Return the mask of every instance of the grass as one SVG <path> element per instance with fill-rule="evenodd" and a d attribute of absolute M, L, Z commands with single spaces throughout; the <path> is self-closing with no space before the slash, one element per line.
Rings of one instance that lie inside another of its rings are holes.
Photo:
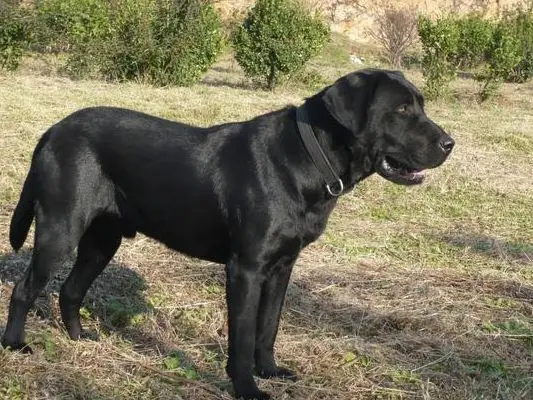
<path fill-rule="evenodd" d="M 427 113 L 453 134 L 458 144 L 450 161 L 431 173 L 423 187 L 398 187 L 374 175 L 340 200 L 323 237 L 302 253 L 291 281 L 276 348 L 279 362 L 297 370 L 301 378 L 297 383 L 260 380 L 260 386 L 280 399 L 431 399 L 448 400 L 497 399 L 513 400 L 533 398 L 533 324 L 533 85 L 506 85 L 500 97 L 481 106 L 475 102 L 476 83 L 459 79 L 453 86 L 453 99 L 427 103 Z M 84 303 L 82 319 L 92 338 L 76 342 L 69 341 L 60 320 L 56 294 L 68 270 L 68 264 L 51 283 L 28 318 L 27 332 L 36 354 L 29 356 L 0 350 L 0 399 L 54 399 L 230 399 L 231 389 L 225 373 L 226 339 L 223 267 L 186 258 L 141 235 L 134 240 L 125 241 L 112 263 L 95 283 Z M 0 73 L 0 270 L 0 319 L 5 322 L 12 285 L 21 275 L 30 257 L 31 244 L 19 254 L 13 254 L 7 242 L 9 221 L 36 141 L 49 126 L 79 108 L 94 105 L 115 105 L 201 125 L 246 119 L 291 103 L 296 104 L 313 92 L 304 85 L 287 85 L 272 93 L 253 90 L 232 60 L 227 57 L 215 66 L 202 83 L 190 88 L 155 88 L 138 84 L 115 84 L 91 81 L 71 81 L 55 74 L 50 66 L 58 60 L 30 59 L 17 74 Z M 344 61 L 343 48 L 333 42 L 327 56 L 313 62 L 327 82 L 352 68 Z M 422 87 L 421 73 L 411 69 L 406 75 Z"/>

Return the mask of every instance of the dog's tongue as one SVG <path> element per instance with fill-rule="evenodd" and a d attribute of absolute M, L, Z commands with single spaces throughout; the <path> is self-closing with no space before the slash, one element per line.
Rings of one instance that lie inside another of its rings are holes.
<path fill-rule="evenodd" d="M 416 180 L 424 178 L 426 174 L 426 171 L 424 170 L 412 170 L 410 171 L 402 171 L 402 175 L 411 180 Z"/>
<path fill-rule="evenodd" d="M 420 170 L 422 171 L 411 171 L 411 172 L 407 174 L 407 176 L 409 179 L 414 181 L 415 180 L 424 179 L 426 176 L 426 171 L 424 170 Z"/>

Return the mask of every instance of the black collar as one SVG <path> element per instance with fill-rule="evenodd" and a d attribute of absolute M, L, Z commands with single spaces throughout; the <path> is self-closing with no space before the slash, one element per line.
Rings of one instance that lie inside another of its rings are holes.
<path fill-rule="evenodd" d="M 327 192 L 333 197 L 337 197 L 343 194 L 344 190 L 344 184 L 333 168 L 328 158 L 322 149 L 310 124 L 308 114 L 304 104 L 296 108 L 296 119 L 299 132 L 305 147 L 318 170 L 321 172 L 324 177 Z"/>

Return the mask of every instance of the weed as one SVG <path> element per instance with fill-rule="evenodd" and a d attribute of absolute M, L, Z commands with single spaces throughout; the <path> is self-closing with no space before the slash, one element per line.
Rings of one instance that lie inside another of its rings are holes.
<path fill-rule="evenodd" d="M 193 380 L 199 378 L 197 371 L 190 365 L 186 361 L 182 353 L 174 352 L 169 355 L 163 359 L 163 365 L 164 369 L 172 372 L 179 376 L 189 379 Z"/>

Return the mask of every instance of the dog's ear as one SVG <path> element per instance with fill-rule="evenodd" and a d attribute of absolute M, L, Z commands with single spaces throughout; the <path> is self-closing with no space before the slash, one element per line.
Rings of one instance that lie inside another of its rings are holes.
<path fill-rule="evenodd" d="M 339 79 L 332 85 L 324 91 L 322 98 L 328 111 L 339 123 L 347 128 L 354 134 L 362 130 L 366 124 L 368 109 L 371 105 L 378 79 L 382 73 L 375 70 L 367 69 L 369 70 L 361 70 L 347 75 Z"/>

